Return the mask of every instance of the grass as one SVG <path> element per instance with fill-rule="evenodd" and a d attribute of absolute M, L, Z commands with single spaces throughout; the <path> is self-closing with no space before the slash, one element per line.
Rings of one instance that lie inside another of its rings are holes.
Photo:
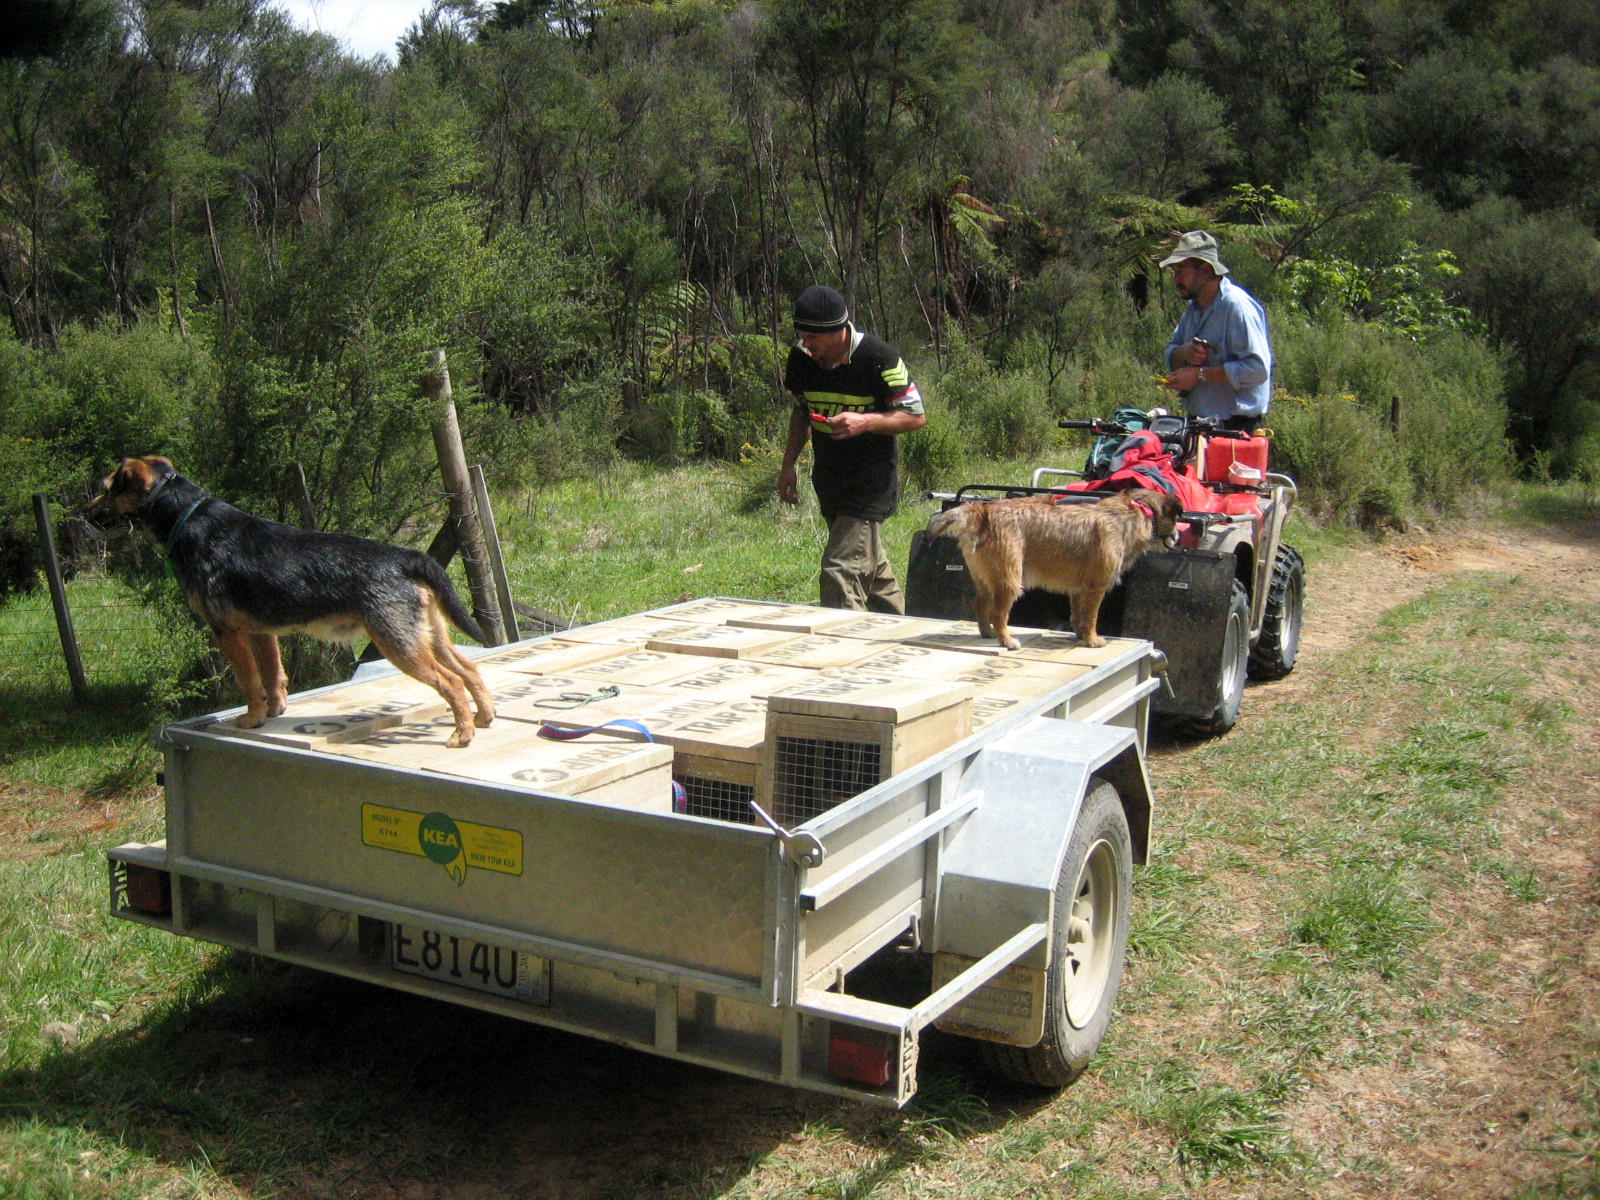
<path fill-rule="evenodd" d="M 925 1038 L 920 1096 L 903 1114 L 840 1104 L 235 955 L 105 919 L 104 848 L 161 835 L 150 724 L 193 703 L 154 635 L 145 654 L 96 659 L 100 703 L 81 711 L 60 686 L 0 689 L 5 768 L 0 830 L 0 1198 L 34 1198 L 452 1195 L 539 1194 L 558 1184 L 572 1197 L 760 1198 L 1045 1197 L 1305 1196 L 1357 1181 L 1372 1194 L 1398 1193 L 1429 1124 L 1461 1110 L 1436 1056 L 1441 1045 L 1488 1045 L 1583 986 L 1580 931 L 1593 928 L 1595 904 L 1558 866 L 1560 845 L 1588 846 L 1592 832 L 1561 804 L 1563 784 L 1595 766 L 1578 737 L 1581 681 L 1594 678 L 1600 608 L 1507 572 L 1443 573 L 1332 658 L 1304 660 L 1316 686 L 1247 693 L 1244 720 L 1227 738 L 1196 745 L 1156 740 L 1156 854 L 1138 873 L 1128 976 L 1110 1034 L 1089 1075 L 1061 1095 L 995 1086 L 954 1038 Z M 505 502 L 497 516 L 519 599 L 574 620 L 600 619 L 705 594 L 811 601 L 822 531 L 813 511 L 770 504 L 757 473 L 621 469 L 596 487 L 565 487 Z M 1561 1111 L 1517 1148 L 1525 1200 L 1580 1197 L 1600 1190 L 1600 1036 L 1589 1006 L 1569 1004 L 1566 1078 L 1516 1084 L 1512 1049 L 1487 1087 L 1498 1129 L 1536 1092 Z M 1297 521 L 1290 537 L 1307 557 L 1312 586 L 1344 569 L 1356 543 Z M 932 504 L 914 502 L 888 531 L 897 564 Z M 1368 1076 L 1395 1085 L 1367 1104 L 1358 1091 Z M 1532 943 L 1553 947 L 1534 969 L 1522 961 Z M 25 623 L 0 611 L 0 638 Z M 1423 1132 L 1377 1136 L 1392 1121 Z"/>

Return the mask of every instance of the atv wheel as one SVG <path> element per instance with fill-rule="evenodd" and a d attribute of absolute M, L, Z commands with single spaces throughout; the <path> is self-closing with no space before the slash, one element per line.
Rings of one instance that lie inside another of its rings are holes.
<path fill-rule="evenodd" d="M 1249 652 L 1250 609 L 1248 597 L 1242 584 L 1235 580 L 1232 587 L 1228 612 L 1215 669 L 1214 694 L 1216 705 L 1211 715 L 1192 722 L 1192 728 L 1202 736 L 1215 737 L 1227 733 L 1236 722 L 1240 710 L 1248 670 Z"/>
<path fill-rule="evenodd" d="M 1249 657 L 1249 675 L 1253 680 L 1279 680 L 1292 671 L 1297 657 L 1304 603 L 1304 567 L 1302 557 L 1291 547 L 1281 544 L 1277 550 L 1263 618 L 1261 634 Z"/>

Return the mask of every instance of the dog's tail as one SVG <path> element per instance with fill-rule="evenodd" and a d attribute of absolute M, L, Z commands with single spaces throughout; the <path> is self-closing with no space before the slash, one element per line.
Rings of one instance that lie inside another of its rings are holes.
<path fill-rule="evenodd" d="M 967 528 L 970 515 L 975 506 L 970 502 L 954 506 L 934 516 L 927 526 L 927 535 L 930 540 L 934 540 L 957 533 Z"/>
<path fill-rule="evenodd" d="M 429 587 L 438 598 L 441 607 L 448 619 L 459 629 L 481 645 L 489 645 L 488 638 L 466 607 L 459 596 L 446 572 L 434 559 L 417 551 L 410 559 L 408 574 L 417 581 Z"/>

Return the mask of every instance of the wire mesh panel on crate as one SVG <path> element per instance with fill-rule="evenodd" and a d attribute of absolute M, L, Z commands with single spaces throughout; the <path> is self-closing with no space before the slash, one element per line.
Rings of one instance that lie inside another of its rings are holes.
<path fill-rule="evenodd" d="M 973 689 L 968 685 L 850 674 L 846 670 L 768 697 L 765 788 L 776 820 L 788 827 L 805 823 L 971 734 Z"/>

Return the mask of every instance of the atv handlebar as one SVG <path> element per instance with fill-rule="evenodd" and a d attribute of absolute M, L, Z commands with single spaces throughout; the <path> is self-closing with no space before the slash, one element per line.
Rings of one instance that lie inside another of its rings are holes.
<path fill-rule="evenodd" d="M 1058 427 L 1064 429 L 1085 430 L 1097 436 L 1113 435 L 1126 436 L 1136 431 L 1120 422 L 1098 418 L 1086 419 L 1060 419 Z M 1185 423 L 1185 432 L 1226 439 L 1247 440 L 1252 437 L 1252 433 L 1224 428 L 1220 423 L 1210 418 L 1189 416 L 1183 419 Z"/>

